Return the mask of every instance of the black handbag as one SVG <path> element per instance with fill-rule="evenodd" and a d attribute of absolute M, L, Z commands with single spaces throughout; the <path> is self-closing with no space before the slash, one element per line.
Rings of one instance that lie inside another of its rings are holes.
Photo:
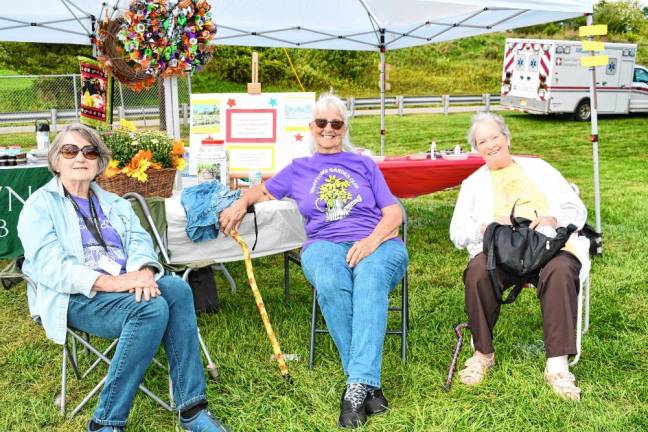
<path fill-rule="evenodd" d="M 556 237 L 552 238 L 528 227 L 532 221 L 514 216 L 515 203 L 510 214 L 511 225 L 503 225 L 493 221 L 484 231 L 483 250 L 487 257 L 487 270 L 499 304 L 508 304 L 513 302 L 523 287 L 524 283 L 534 276 L 538 275 L 542 267 L 562 249 L 573 232 L 578 228 L 572 224 L 566 227 L 556 228 Z M 500 268 L 506 272 L 517 276 L 519 279 L 506 299 L 502 299 L 505 289 L 496 276 L 496 268 Z"/>

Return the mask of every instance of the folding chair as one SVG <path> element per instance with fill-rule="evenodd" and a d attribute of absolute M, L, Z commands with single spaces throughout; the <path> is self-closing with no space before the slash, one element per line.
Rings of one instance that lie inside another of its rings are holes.
<path fill-rule="evenodd" d="M 398 335 L 401 339 L 401 359 L 405 363 L 407 354 L 407 338 L 409 327 L 409 307 L 408 284 L 408 271 L 406 270 L 403 278 L 400 283 L 400 304 L 397 306 L 390 306 L 387 310 L 400 313 L 400 325 L 398 329 L 387 329 L 386 334 L 391 335 Z M 317 322 L 319 307 L 315 287 L 312 287 L 311 321 L 309 346 L 309 368 L 312 369 L 314 364 L 315 346 L 315 335 L 321 333 L 329 333 L 325 327 L 317 327 Z M 285 301 L 289 302 L 290 292 L 289 263 L 292 262 L 301 266 L 300 256 L 294 251 L 289 251 L 284 253 L 284 291 Z M 402 203 L 399 200 L 399 205 L 402 211 L 403 217 L 403 221 L 401 227 L 401 238 L 407 247 L 407 238 L 408 218 L 406 210 Z"/>

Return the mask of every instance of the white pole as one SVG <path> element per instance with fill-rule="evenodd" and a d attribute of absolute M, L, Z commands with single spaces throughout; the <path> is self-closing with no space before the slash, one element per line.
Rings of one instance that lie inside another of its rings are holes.
<path fill-rule="evenodd" d="M 165 110 L 167 134 L 173 138 L 180 138 L 179 110 L 178 101 L 178 94 L 177 77 L 168 77 L 163 80 L 164 90 Z"/>
<path fill-rule="evenodd" d="M 385 53 L 386 49 L 384 44 L 385 36 L 385 29 L 380 29 L 380 38 L 381 42 L 380 49 L 380 114 L 380 155 L 384 157 L 385 135 Z"/>
<path fill-rule="evenodd" d="M 602 233 L 600 210 L 600 191 L 599 168 L 598 145 L 598 133 L 597 110 L 596 77 L 596 69 L 594 66 L 589 68 L 591 72 L 590 83 L 590 104 L 591 114 L 590 118 L 591 122 L 591 137 L 593 157 L 594 182 L 595 202 L 595 217 L 596 229 L 598 233 Z M 593 15 L 589 13 L 586 17 L 587 25 L 590 26 L 593 24 Z M 591 42 L 594 38 L 590 36 L 588 38 Z M 593 52 L 590 54 L 594 55 L 597 54 Z"/>

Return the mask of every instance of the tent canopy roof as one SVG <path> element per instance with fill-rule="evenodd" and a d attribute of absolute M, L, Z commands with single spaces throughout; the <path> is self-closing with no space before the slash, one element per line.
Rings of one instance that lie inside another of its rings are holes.
<path fill-rule="evenodd" d="M 330 0 L 326 2 L 302 0 L 218 0 L 213 2 L 212 15 L 218 27 L 217 44 L 229 45 L 355 50 L 378 50 L 382 44 L 388 50 L 426 44 L 566 19 L 592 12 L 592 0 L 549 0 L 545 1 L 465 0 L 434 1 L 428 0 Z M 96 21 L 120 8 L 127 7 L 129 0 L 23 0 L 0 12 L 0 40 L 11 41 L 90 44 Z"/>

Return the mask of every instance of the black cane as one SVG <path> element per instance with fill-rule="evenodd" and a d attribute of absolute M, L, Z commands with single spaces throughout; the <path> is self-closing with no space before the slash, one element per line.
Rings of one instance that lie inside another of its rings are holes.
<path fill-rule="evenodd" d="M 446 381 L 443 387 L 447 393 L 450 389 L 452 384 L 452 380 L 456 369 L 457 360 L 461 350 L 463 341 L 462 332 L 463 328 L 469 328 L 469 323 L 461 323 L 454 327 L 455 334 L 457 338 L 456 346 L 449 369 Z"/>

